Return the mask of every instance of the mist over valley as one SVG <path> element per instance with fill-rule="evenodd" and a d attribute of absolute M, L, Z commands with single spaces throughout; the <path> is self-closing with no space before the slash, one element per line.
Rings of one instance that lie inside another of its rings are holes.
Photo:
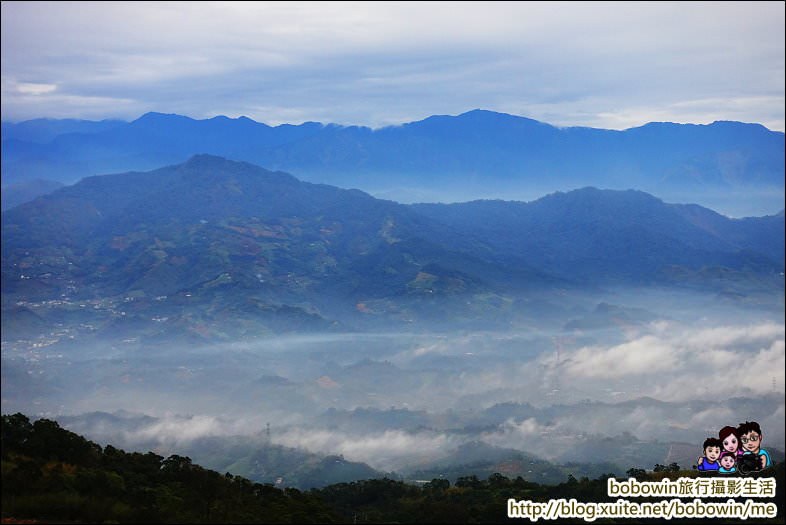
<path fill-rule="evenodd" d="M 762 425 L 768 449 L 778 456 L 784 448 L 783 214 L 734 220 L 698 205 L 672 204 L 644 192 L 590 188 L 554 193 L 532 202 L 498 201 L 405 205 L 215 156 L 198 154 L 184 163 L 148 171 L 91 177 L 3 212 L 3 409 L 54 418 L 66 427 L 101 443 L 135 450 L 187 455 L 202 465 L 268 483 L 305 488 L 386 475 L 423 480 L 498 473 L 555 484 L 570 474 L 587 477 L 674 462 L 689 468 L 700 452 L 700 443 L 720 427 L 754 419 Z"/>

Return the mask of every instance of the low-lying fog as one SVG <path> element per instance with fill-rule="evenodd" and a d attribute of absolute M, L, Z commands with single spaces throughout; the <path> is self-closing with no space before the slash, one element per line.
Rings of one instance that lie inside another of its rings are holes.
<path fill-rule="evenodd" d="M 612 462 L 624 469 L 675 459 L 695 461 L 704 439 L 726 426 L 753 419 L 762 425 L 764 448 L 784 450 L 784 310 L 722 304 L 717 298 L 684 294 L 630 292 L 593 297 L 557 320 L 551 318 L 540 327 L 503 332 L 398 333 L 362 333 L 284 336 L 210 347 L 159 348 L 94 346 L 78 350 L 49 347 L 35 349 L 3 348 L 3 413 L 17 412 L 58 419 L 64 426 L 97 441 L 129 449 L 177 452 L 200 438 L 241 436 L 324 454 L 342 454 L 347 460 L 364 462 L 381 471 L 408 472 L 447 457 L 463 444 L 481 442 L 500 448 L 520 450 L 553 462 Z M 682 456 L 670 449 L 672 443 L 684 443 Z"/>

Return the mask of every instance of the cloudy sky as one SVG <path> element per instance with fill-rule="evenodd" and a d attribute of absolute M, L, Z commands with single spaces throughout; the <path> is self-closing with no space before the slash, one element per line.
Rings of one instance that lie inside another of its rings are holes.
<path fill-rule="evenodd" d="M 271 124 L 312 120 L 377 127 L 421 119 L 433 114 L 457 114 L 477 107 L 534 118 L 557 125 L 578 125 L 622 129 L 652 121 L 707 123 L 720 119 L 759 122 L 774 130 L 784 131 L 784 2 L 623 3 L 445 2 L 431 3 L 185 2 L 181 3 L 103 2 L 3 2 L 2 7 L 2 119 L 16 121 L 39 117 L 131 120 L 148 111 L 184 114 L 196 118 L 243 115 Z"/>

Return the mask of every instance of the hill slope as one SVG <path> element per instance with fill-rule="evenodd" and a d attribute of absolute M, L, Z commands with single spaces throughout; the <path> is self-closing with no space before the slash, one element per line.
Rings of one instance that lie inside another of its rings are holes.
<path fill-rule="evenodd" d="M 771 291 L 782 275 L 783 217 L 731 220 L 697 206 L 671 206 L 645 193 L 588 189 L 551 195 L 532 203 L 481 201 L 451 205 L 403 205 L 374 198 L 362 192 L 303 182 L 287 174 L 207 155 L 197 155 L 185 163 L 150 171 L 91 177 L 3 213 L 2 268 L 4 307 L 33 312 L 25 326 L 40 326 L 43 321 L 91 326 L 93 331 L 127 339 L 139 334 L 159 340 L 180 337 L 223 339 L 282 331 L 321 330 L 393 325 L 437 326 L 441 324 L 508 327 L 517 314 L 516 299 L 524 295 L 557 298 L 556 289 L 606 285 L 682 283 L 710 271 L 711 280 L 698 278 L 698 285 L 722 290 L 732 276 L 737 293 L 753 289 Z"/>
<path fill-rule="evenodd" d="M 388 318 L 409 323 L 419 318 L 435 320 L 449 312 L 431 308 L 433 297 L 455 298 L 455 304 L 466 304 L 458 297 L 492 293 L 501 287 L 550 285 L 554 280 L 528 266 L 503 260 L 480 241 L 428 220 L 402 205 L 375 199 L 361 192 L 302 182 L 289 175 L 202 154 L 185 163 L 149 172 L 93 177 L 3 213 L 3 291 L 6 297 L 32 301 L 68 298 L 91 302 L 114 319 L 106 328 L 116 333 L 139 331 L 145 325 L 174 328 L 184 315 L 209 316 L 219 326 L 224 319 L 245 319 L 253 325 L 262 317 L 275 332 L 301 328 L 328 329 L 332 320 Z M 149 323 L 153 317 L 167 317 L 166 324 Z M 128 310 L 117 303 L 135 301 Z M 462 311 L 453 308 L 451 318 Z"/>
<path fill-rule="evenodd" d="M 533 202 L 480 201 L 452 204 L 416 204 L 411 207 L 425 216 L 484 239 L 496 249 L 513 257 L 526 257 L 531 264 L 567 278 L 647 281 L 651 282 L 662 277 L 661 272 L 676 264 L 695 271 L 707 266 L 720 266 L 740 270 L 782 271 L 784 261 L 784 221 L 782 216 L 731 219 L 699 206 L 668 204 L 646 193 L 635 191 L 616 191 L 585 188 L 565 193 L 558 192 Z"/>

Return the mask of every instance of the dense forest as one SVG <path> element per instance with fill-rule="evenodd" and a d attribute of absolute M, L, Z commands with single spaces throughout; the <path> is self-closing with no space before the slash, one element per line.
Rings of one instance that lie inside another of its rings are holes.
<path fill-rule="evenodd" d="M 128 453 L 110 446 L 104 448 L 62 428 L 55 421 L 40 419 L 32 423 L 22 414 L 2 415 L 2 516 L 20 519 L 63 520 L 79 522 L 136 522 L 149 523 L 240 522 L 301 523 L 341 521 L 341 516 L 315 494 L 304 493 L 295 489 L 282 490 L 228 474 L 223 475 L 193 464 L 190 458 L 174 455 L 165 458 L 154 453 Z"/>
<path fill-rule="evenodd" d="M 606 492 L 607 475 L 592 479 L 571 477 L 557 485 L 543 485 L 520 478 L 510 479 L 498 473 L 482 480 L 475 476 L 460 477 L 452 487 L 448 480 L 438 478 L 420 486 L 389 479 L 376 479 L 337 484 L 305 492 L 292 488 L 280 489 L 268 484 L 255 483 L 230 473 L 222 474 L 194 465 L 190 458 L 174 455 L 165 458 L 154 453 L 128 453 L 108 445 L 104 448 L 46 419 L 31 422 L 24 414 L 2 415 L 2 510 L 3 524 L 29 520 L 67 522 L 119 522 L 218 523 L 223 522 L 310 523 L 411 523 L 415 522 L 492 523 L 506 520 L 506 502 L 508 498 L 542 501 L 560 498 L 575 498 L 580 501 L 595 502 L 611 501 Z M 657 465 L 652 473 L 633 468 L 627 473 L 640 479 L 656 480 L 664 477 L 697 476 L 695 471 L 680 471 L 676 465 Z M 778 487 L 783 487 L 785 463 L 781 461 L 765 473 L 774 476 Z M 776 499 L 780 517 L 784 513 L 783 492 L 779 489 Z"/>

